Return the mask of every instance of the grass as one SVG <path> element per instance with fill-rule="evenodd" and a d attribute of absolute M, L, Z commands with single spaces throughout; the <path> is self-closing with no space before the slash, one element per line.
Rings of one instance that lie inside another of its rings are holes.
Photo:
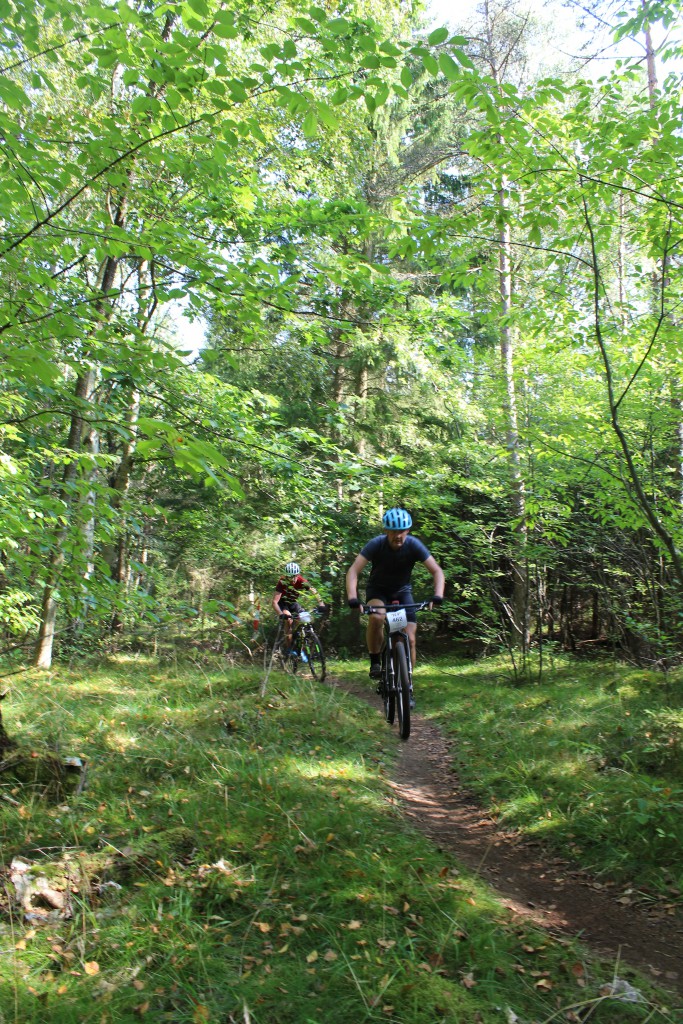
<path fill-rule="evenodd" d="M 407 1024 L 534 1024 L 589 1019 L 598 1024 L 674 1020 L 666 996 L 626 969 L 593 959 L 578 944 L 557 942 L 510 915 L 479 880 L 405 823 L 386 783 L 398 741 L 379 716 L 331 687 L 273 673 L 265 697 L 259 697 L 260 672 L 161 665 L 153 660 L 120 658 L 95 667 L 13 676 L 11 696 L 3 703 L 4 725 L 20 747 L 6 754 L 0 774 L 0 1021 L 7 1022 L 235 1022 L 239 1024 L 361 1024 L 380 1021 Z M 524 811 L 524 793 L 535 794 L 527 744 L 536 743 L 540 793 L 558 762 L 543 752 L 538 715 L 559 719 L 547 739 L 570 735 L 556 708 L 541 707 L 541 690 L 519 691 L 478 674 L 481 664 L 451 669 L 423 666 L 417 676 L 421 711 L 458 727 L 458 744 L 475 777 L 486 756 L 480 733 L 517 769 L 513 779 L 491 768 L 480 792 L 494 794 L 499 813 L 541 821 L 537 795 Z M 607 995 L 615 972 L 638 988 L 644 1001 L 628 1004 Z M 502 715 L 518 706 L 518 718 L 498 730 L 488 684 L 493 685 Z M 78 757 L 88 766 L 85 777 L 63 767 L 66 757 Z M 570 693 L 570 680 L 560 678 L 547 692 Z M 580 713 L 589 724 L 600 707 L 585 706 Z M 18 904 L 19 886 L 25 883 L 25 911 Z M 519 722 L 524 746 L 512 741 Z"/>

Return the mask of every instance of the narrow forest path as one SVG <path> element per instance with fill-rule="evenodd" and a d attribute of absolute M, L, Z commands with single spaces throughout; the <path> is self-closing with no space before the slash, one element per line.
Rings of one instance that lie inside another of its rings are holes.
<path fill-rule="evenodd" d="M 644 905 L 636 896 L 614 886 L 600 882 L 561 858 L 549 856 L 537 845 L 499 828 L 475 800 L 461 789 L 450 755 L 450 744 L 435 726 L 414 712 L 410 739 L 402 744 L 394 728 L 392 733 L 400 747 L 400 758 L 389 782 L 411 821 L 440 847 L 448 850 L 492 887 L 503 905 L 515 915 L 559 935 L 578 937 L 596 952 L 644 970 L 667 988 L 683 993 L 683 916 L 662 901 Z M 380 715 L 379 700 L 368 685 L 334 678 L 330 684 L 369 703 Z"/>

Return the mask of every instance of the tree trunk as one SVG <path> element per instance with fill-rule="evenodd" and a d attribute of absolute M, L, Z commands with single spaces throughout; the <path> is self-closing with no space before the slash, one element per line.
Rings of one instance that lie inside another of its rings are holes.
<path fill-rule="evenodd" d="M 42 600 L 41 619 L 34 661 L 36 668 L 49 669 L 51 665 L 55 633 L 57 610 L 56 591 L 60 574 L 65 561 L 65 545 L 70 529 L 70 513 L 74 502 L 73 487 L 78 476 L 78 456 L 82 449 L 86 430 L 90 431 L 94 428 L 86 422 L 83 411 L 92 407 L 97 375 L 95 368 L 91 365 L 77 379 L 74 397 L 74 405 L 67 447 L 75 456 L 65 467 L 60 496 L 64 506 L 63 525 L 56 534 L 48 566 Z M 99 290 L 105 296 L 113 286 L 118 266 L 118 257 L 106 257 L 101 269 Z M 119 207 L 115 220 L 119 226 L 123 226 L 125 219 L 125 200 Z M 99 313 L 106 319 L 105 313 L 109 308 L 103 299 L 98 306 Z"/>
<path fill-rule="evenodd" d="M 529 592 L 526 560 L 527 536 L 525 486 L 521 468 L 516 391 L 514 371 L 514 341 L 510 318 L 512 311 L 512 264 L 510 226 L 507 216 L 507 202 L 506 183 L 504 179 L 499 195 L 501 208 L 505 217 L 499 240 L 499 284 L 502 320 L 500 337 L 501 357 L 505 385 L 506 439 L 511 486 L 511 503 L 514 522 L 513 537 L 513 549 L 510 554 L 513 591 L 511 632 L 514 646 L 525 652 L 528 648 L 529 638 Z"/>

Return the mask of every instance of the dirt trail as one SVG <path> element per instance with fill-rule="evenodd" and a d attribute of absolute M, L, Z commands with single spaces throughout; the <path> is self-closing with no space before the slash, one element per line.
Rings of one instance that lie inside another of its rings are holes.
<path fill-rule="evenodd" d="M 401 756 L 390 783 L 414 824 L 442 848 L 450 851 L 469 868 L 477 872 L 498 893 L 501 903 L 515 914 L 557 934 L 577 936 L 597 952 L 645 970 L 664 985 L 683 994 L 683 917 L 662 902 L 646 905 L 636 902 L 637 896 L 599 882 L 559 858 L 545 857 L 540 847 L 502 830 L 461 788 L 451 760 L 448 743 L 437 728 L 414 713 L 410 740 L 401 744 Z M 329 682 L 375 707 L 380 715 L 378 699 L 364 684 L 335 679 Z"/>

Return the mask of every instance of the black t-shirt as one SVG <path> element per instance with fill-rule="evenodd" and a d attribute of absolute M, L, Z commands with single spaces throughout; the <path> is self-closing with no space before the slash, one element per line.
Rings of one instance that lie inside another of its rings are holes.
<path fill-rule="evenodd" d="M 407 536 L 402 546 L 397 550 L 391 549 L 386 535 L 382 534 L 369 541 L 359 553 L 371 563 L 371 570 L 367 585 L 368 589 L 391 597 L 405 587 L 410 586 L 412 570 L 417 561 L 425 562 L 430 556 L 430 552 L 424 544 L 411 534 Z"/>

